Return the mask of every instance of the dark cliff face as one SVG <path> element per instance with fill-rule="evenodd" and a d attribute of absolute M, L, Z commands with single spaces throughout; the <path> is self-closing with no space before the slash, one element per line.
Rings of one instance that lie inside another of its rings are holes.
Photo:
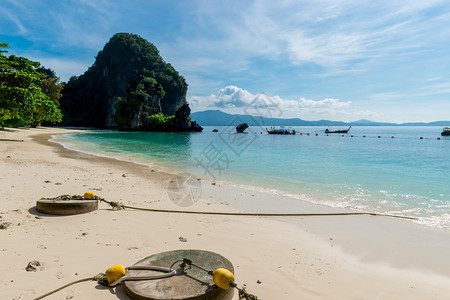
<path fill-rule="evenodd" d="M 118 100 L 124 98 L 127 90 L 134 86 L 144 78 L 154 79 L 163 92 L 157 95 L 153 95 L 151 102 L 155 104 L 150 110 L 154 113 L 160 112 L 165 115 L 175 115 L 176 108 L 186 103 L 187 84 L 182 76 L 169 64 L 162 59 L 156 47 L 144 39 L 134 34 L 119 33 L 114 35 L 98 54 L 94 64 L 82 75 L 78 77 L 72 77 L 65 87 L 63 97 L 60 102 L 64 113 L 63 124 L 77 126 L 115 127 L 113 116 L 115 112 L 114 106 Z"/>
<path fill-rule="evenodd" d="M 136 84 L 132 84 L 127 87 L 122 98 L 117 99 L 114 106 L 115 112 L 112 118 L 113 123 L 117 126 L 119 130 L 149 130 L 151 129 L 149 117 L 156 114 L 162 114 L 161 100 L 164 96 L 164 92 L 161 86 L 152 78 L 141 78 Z"/>

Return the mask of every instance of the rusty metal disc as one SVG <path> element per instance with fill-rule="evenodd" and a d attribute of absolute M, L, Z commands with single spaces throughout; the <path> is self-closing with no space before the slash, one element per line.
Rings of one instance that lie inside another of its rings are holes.
<path fill-rule="evenodd" d="M 215 285 L 210 274 L 193 266 L 185 268 L 184 274 L 180 269 L 175 276 L 167 278 L 154 280 L 132 281 L 124 281 L 124 288 L 128 296 L 135 300 L 213 300 L 231 300 L 235 292 L 233 288 L 226 290 L 222 289 Z M 148 265 L 166 267 L 170 267 L 172 263 L 179 259 L 188 258 L 194 263 L 208 270 L 214 271 L 218 268 L 225 268 L 234 273 L 233 267 L 230 261 L 217 253 L 200 250 L 174 250 L 176 251 L 164 252 L 150 256 L 136 263 L 135 265 Z M 152 271 L 138 270 L 127 270 L 127 276 L 140 276 L 152 274 Z M 179 268 L 177 263 L 173 268 Z"/>
<path fill-rule="evenodd" d="M 98 200 L 55 200 L 41 199 L 36 202 L 36 210 L 42 213 L 54 215 L 69 215 L 80 214 L 84 213 L 91 212 L 98 209 Z"/>

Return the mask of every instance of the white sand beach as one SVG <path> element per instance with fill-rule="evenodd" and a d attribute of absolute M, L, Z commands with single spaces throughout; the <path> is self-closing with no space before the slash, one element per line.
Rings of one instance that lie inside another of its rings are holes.
<path fill-rule="evenodd" d="M 243 203 L 256 203 L 266 197 L 279 197 L 280 204 L 284 201 L 283 197 L 202 180 L 202 192 L 200 200 L 191 207 L 181 208 L 170 201 L 167 194 L 167 186 L 174 174 L 160 169 L 68 150 L 57 144 L 49 142 L 51 135 L 78 132 L 71 129 L 39 127 L 41 128 L 7 129 L 0 131 L 0 223 L 12 223 L 5 229 L 0 229 L 0 291 L 1 299 L 33 299 L 67 283 L 103 272 L 111 266 L 119 264 L 128 266 L 152 254 L 179 249 L 199 249 L 217 252 L 230 260 L 234 264 L 236 280 L 239 286 L 246 285 L 247 291 L 264 299 L 450 299 L 450 230 L 426 227 L 407 220 L 371 216 L 267 217 L 192 215 L 148 212 L 128 209 L 115 211 L 107 204 L 101 202 L 98 210 L 90 213 L 68 216 L 52 216 L 39 213 L 35 210 L 36 201 L 43 197 L 53 197 L 64 194 L 81 194 L 91 191 L 109 201 L 119 201 L 126 205 L 161 209 L 229 212 L 243 210 L 230 204 L 237 199 Z M 99 287 L 95 281 L 73 285 L 44 299 L 130 299 L 120 286 L 114 289 Z M 309 213 L 335 212 L 339 210 L 300 201 L 294 212 Z M 37 272 L 26 272 L 25 267 L 32 260 L 40 261 L 41 267 Z"/>

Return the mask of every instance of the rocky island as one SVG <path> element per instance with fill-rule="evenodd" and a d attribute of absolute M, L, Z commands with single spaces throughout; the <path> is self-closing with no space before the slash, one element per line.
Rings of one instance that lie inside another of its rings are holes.
<path fill-rule="evenodd" d="M 116 33 L 98 54 L 93 65 L 83 75 L 71 77 L 64 90 L 64 95 L 60 101 L 63 114 L 63 125 L 105 128 L 116 128 L 120 130 L 161 131 L 202 131 L 202 127 L 195 123 L 190 121 L 190 109 L 186 99 L 188 85 L 183 77 L 168 63 L 163 60 L 155 46 L 138 35 L 126 33 Z"/>

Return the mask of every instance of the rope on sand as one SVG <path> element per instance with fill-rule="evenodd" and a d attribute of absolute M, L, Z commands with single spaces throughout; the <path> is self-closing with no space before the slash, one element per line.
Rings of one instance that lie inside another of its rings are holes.
<path fill-rule="evenodd" d="M 108 204 L 115 210 L 126 209 L 130 209 L 153 212 L 162 213 L 192 214 L 205 215 L 212 215 L 235 216 L 246 216 L 269 217 L 309 217 L 332 216 L 340 216 L 363 215 L 378 216 L 395 218 L 402 219 L 417 220 L 417 218 L 404 216 L 384 214 L 373 213 L 365 212 L 348 212 L 326 213 L 254 213 L 222 212 L 193 211 L 175 210 L 145 208 L 143 208 L 123 205 L 122 203 L 118 202 L 111 202 L 101 198 L 99 200 Z"/>
<path fill-rule="evenodd" d="M 181 262 L 180 266 L 183 270 L 188 266 L 194 266 L 206 272 L 213 277 L 214 284 L 223 289 L 236 288 L 239 293 L 239 299 L 254 300 L 258 300 L 258 297 L 247 292 L 245 286 L 241 288 L 234 282 L 235 278 L 233 274 L 228 270 L 223 268 L 219 268 L 214 271 L 210 271 L 194 263 L 190 259 L 184 258 L 177 260 L 168 268 L 157 266 L 150 266 L 144 265 L 142 266 L 136 265 L 125 268 L 121 265 L 117 265 L 110 268 L 104 273 L 100 273 L 94 277 L 90 277 L 74 281 L 49 292 L 34 299 L 35 300 L 39 300 L 51 295 L 68 287 L 75 284 L 87 281 L 97 281 L 98 284 L 111 288 L 115 287 L 125 281 L 131 281 L 150 280 L 161 279 L 173 276 L 177 274 L 177 270 L 172 268 L 176 263 Z M 128 270 L 145 270 L 160 271 L 164 273 L 154 275 L 156 274 L 140 276 L 127 276 Z"/>
<path fill-rule="evenodd" d="M 24 142 L 24 140 L 20 140 L 8 139 L 0 139 L 0 141 L 11 142 Z"/>
<path fill-rule="evenodd" d="M 99 274 L 93 277 L 90 277 L 74 281 L 63 286 L 45 294 L 34 299 L 35 300 L 39 300 L 44 298 L 70 286 L 75 284 L 87 281 L 98 281 L 100 284 L 100 280 L 104 277 L 101 276 L 104 274 Z"/>

